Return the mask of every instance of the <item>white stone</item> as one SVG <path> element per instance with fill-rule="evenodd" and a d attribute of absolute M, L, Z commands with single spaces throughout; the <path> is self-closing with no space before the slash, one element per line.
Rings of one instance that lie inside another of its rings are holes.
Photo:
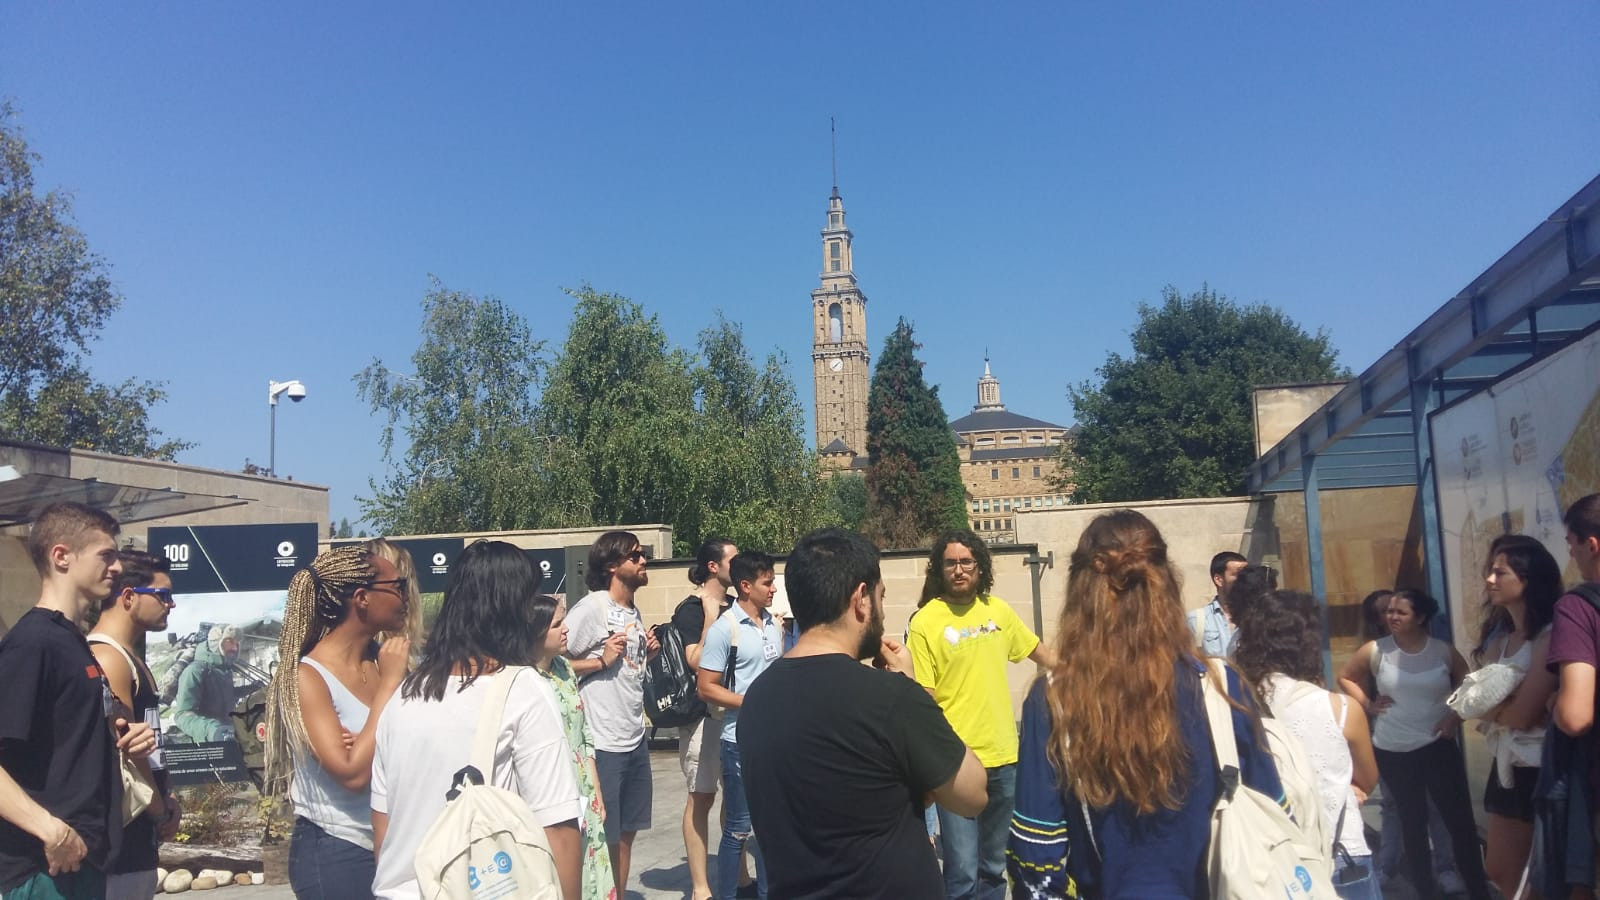
<path fill-rule="evenodd" d="M 180 893 L 190 889 L 194 880 L 193 876 L 187 869 L 179 869 L 169 873 L 166 878 L 162 880 L 161 887 L 165 893 Z"/>

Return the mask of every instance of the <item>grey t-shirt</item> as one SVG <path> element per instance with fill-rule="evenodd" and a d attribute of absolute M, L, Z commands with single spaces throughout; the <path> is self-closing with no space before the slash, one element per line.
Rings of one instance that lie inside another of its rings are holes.
<path fill-rule="evenodd" d="M 595 591 L 585 596 L 569 609 L 566 621 L 568 628 L 568 654 L 576 660 L 601 658 L 604 642 L 614 631 L 627 633 L 626 651 L 621 659 L 609 667 L 581 679 L 579 689 L 596 749 L 623 753 L 635 749 L 645 737 L 643 684 L 646 655 L 646 641 L 643 621 L 638 609 L 617 604 L 606 591 Z"/>

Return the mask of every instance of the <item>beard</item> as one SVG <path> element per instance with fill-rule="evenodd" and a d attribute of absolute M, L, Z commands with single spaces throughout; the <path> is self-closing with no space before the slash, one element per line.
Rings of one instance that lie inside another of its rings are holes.
<path fill-rule="evenodd" d="M 865 631 L 858 646 L 857 658 L 863 660 L 876 658 L 882 650 L 882 639 L 884 632 L 884 620 L 882 607 L 875 603 L 872 608 L 871 615 Z"/>

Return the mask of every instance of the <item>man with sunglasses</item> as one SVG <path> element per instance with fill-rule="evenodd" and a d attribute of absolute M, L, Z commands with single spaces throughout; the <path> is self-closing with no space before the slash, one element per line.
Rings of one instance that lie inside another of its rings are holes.
<path fill-rule="evenodd" d="M 974 818 L 940 808 L 939 817 L 946 892 L 950 900 L 1004 898 L 1006 889 L 1005 851 L 1014 801 L 1018 737 L 1008 681 L 1008 665 L 1028 659 L 1047 669 L 1054 666 L 1054 656 L 1005 601 L 990 594 L 994 582 L 991 556 L 981 537 L 968 530 L 949 531 L 935 541 L 928 562 L 919 612 L 911 619 L 909 641 L 915 679 L 934 697 L 955 732 L 986 768 L 988 805 Z"/>
<path fill-rule="evenodd" d="M 113 583 L 113 592 L 102 602 L 99 619 L 88 636 L 89 646 L 105 675 L 125 717 L 147 723 L 158 736 L 161 731 L 158 694 L 153 674 L 135 649 L 139 635 L 165 630 L 173 601 L 169 561 L 163 557 L 126 548 L 117 554 L 122 570 Z M 107 867 L 107 900 L 129 900 L 153 897 L 156 891 L 157 850 L 161 841 L 170 839 L 177 831 L 180 810 L 169 789 L 158 751 L 137 765 L 158 789 L 147 810 L 124 828 L 120 850 Z"/>
<path fill-rule="evenodd" d="M 635 535 L 623 530 L 603 533 L 590 548 L 584 578 L 590 593 L 570 606 L 567 616 L 569 658 L 580 681 L 580 695 L 595 745 L 597 774 L 606 811 L 605 830 L 618 897 L 624 896 L 633 843 L 638 831 L 650 828 L 653 788 L 644 720 L 644 668 L 647 658 L 659 651 L 660 645 L 635 606 L 635 592 L 648 583 L 647 567 L 649 555 Z"/>

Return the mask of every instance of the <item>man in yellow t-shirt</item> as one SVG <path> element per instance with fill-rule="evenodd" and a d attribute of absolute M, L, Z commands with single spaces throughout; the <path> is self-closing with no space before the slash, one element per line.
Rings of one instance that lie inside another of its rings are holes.
<path fill-rule="evenodd" d="M 916 680 L 930 692 L 958 736 L 971 748 L 988 773 L 988 804 L 975 819 L 939 810 L 946 891 L 950 900 L 1004 898 L 1006 889 L 1004 850 L 1014 801 L 1018 739 L 1007 678 L 1007 665 L 1029 659 L 1048 668 L 1055 663 L 1051 653 L 1003 600 L 991 595 L 994 568 L 985 543 L 972 531 L 951 531 L 936 540 L 928 563 L 921 604 L 909 623 L 909 642 Z"/>

